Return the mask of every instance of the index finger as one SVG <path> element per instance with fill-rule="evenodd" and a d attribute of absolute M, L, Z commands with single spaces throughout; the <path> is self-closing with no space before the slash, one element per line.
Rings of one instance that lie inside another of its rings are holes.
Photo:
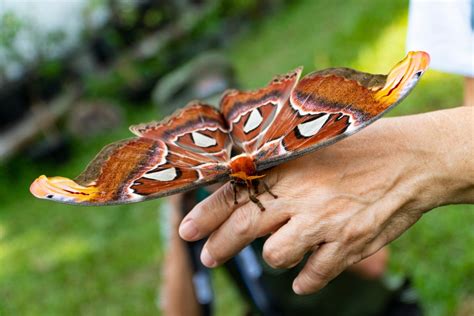
<path fill-rule="evenodd" d="M 210 196 L 196 205 L 185 217 L 182 221 L 179 228 L 179 234 L 184 240 L 191 241 L 199 240 L 208 235 L 219 227 L 233 212 L 237 205 L 234 204 L 234 191 L 231 183 L 226 183 Z"/>

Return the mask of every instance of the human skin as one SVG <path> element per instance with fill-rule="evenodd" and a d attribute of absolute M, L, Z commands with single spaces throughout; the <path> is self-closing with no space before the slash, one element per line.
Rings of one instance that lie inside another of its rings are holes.
<path fill-rule="evenodd" d="M 464 106 L 473 106 L 474 104 L 474 78 L 472 77 L 465 77 L 464 92 Z"/>
<path fill-rule="evenodd" d="M 301 261 L 306 253 L 311 253 L 305 265 L 293 283 L 293 289 L 298 295 L 316 292 L 349 266 L 373 254 L 399 236 L 430 210 L 443 205 L 474 202 L 474 107 L 460 107 L 452 109 L 396 118 L 382 119 L 358 133 L 335 144 L 281 165 L 266 172 L 265 181 L 279 198 L 275 199 L 265 192 L 258 196 L 267 210 L 262 212 L 254 203 L 250 202 L 244 189 L 239 191 L 238 204 L 234 205 L 232 186 L 227 183 L 208 198 L 197 205 L 181 222 L 179 233 L 184 240 L 192 241 L 210 236 L 201 254 L 202 264 L 213 268 L 227 260 L 256 238 L 269 235 L 263 247 L 263 259 L 271 266 L 277 268 L 291 268 Z"/>
<path fill-rule="evenodd" d="M 168 198 L 168 202 L 170 206 L 170 222 L 166 224 L 171 225 L 171 230 L 169 244 L 166 250 L 163 266 L 163 272 L 162 276 L 163 280 L 160 291 L 161 295 L 161 310 L 164 315 L 182 315 L 195 316 L 200 315 L 200 307 L 197 301 L 192 280 L 192 270 L 188 252 L 185 243 L 177 236 L 176 231 L 180 221 L 182 218 L 181 214 L 182 194 L 178 194 Z"/>

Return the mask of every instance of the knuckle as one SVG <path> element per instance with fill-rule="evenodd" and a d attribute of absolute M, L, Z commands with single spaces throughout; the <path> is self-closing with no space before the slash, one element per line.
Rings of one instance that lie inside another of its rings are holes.
<path fill-rule="evenodd" d="M 234 213 L 235 219 L 235 223 L 236 223 L 234 228 L 237 235 L 241 237 L 249 237 L 254 235 L 255 234 L 254 229 L 254 223 L 253 219 L 251 215 L 252 213 L 247 210 L 240 208 Z"/>
<path fill-rule="evenodd" d="M 214 192 L 211 196 L 204 200 L 199 203 L 197 208 L 199 212 L 195 217 L 194 215 L 195 220 L 199 220 L 202 219 L 202 222 L 206 222 L 210 221 L 210 219 L 222 221 L 230 215 L 233 209 L 233 193 L 231 185 L 224 185 L 220 191 Z"/>
<path fill-rule="evenodd" d="M 224 262 L 229 258 L 231 254 L 229 253 L 233 248 L 222 247 L 223 242 L 228 244 L 233 242 L 231 241 L 223 240 L 222 237 L 216 236 L 216 234 L 212 234 L 208 239 L 204 247 L 205 248 L 208 255 L 218 263 L 220 263 Z"/>
<path fill-rule="evenodd" d="M 309 275 L 311 279 L 320 283 L 327 283 L 345 269 L 345 265 L 344 258 L 346 256 L 342 256 L 339 258 L 332 258 L 322 261 L 320 261 L 316 264 L 313 263 L 310 267 L 309 271 Z"/>
<path fill-rule="evenodd" d="M 275 268 L 285 268 L 286 266 L 286 262 L 285 257 L 281 251 L 281 247 L 277 247 L 271 244 L 265 243 L 262 252 L 263 259 L 272 267 Z"/>
<path fill-rule="evenodd" d="M 349 266 L 360 262 L 364 258 L 362 253 L 357 253 L 350 256 L 348 256 L 346 265 Z"/>
<path fill-rule="evenodd" d="M 327 283 L 329 280 L 331 275 L 329 271 L 326 269 L 322 269 L 315 267 L 314 268 L 310 270 L 310 274 L 308 277 L 315 283 Z"/>
<path fill-rule="evenodd" d="M 221 210 L 214 200 L 204 200 L 199 203 L 194 209 L 198 211 L 192 211 L 185 217 L 187 218 L 191 217 L 197 225 L 201 228 L 210 229 L 217 224 L 217 221 L 222 221 L 222 214 Z"/>
<path fill-rule="evenodd" d="M 303 274 L 302 273 L 299 277 L 298 276 L 301 287 L 305 290 L 303 291 L 310 293 L 316 291 L 325 286 L 328 282 L 326 279 L 315 277 L 313 274 L 307 273 Z"/>
<path fill-rule="evenodd" d="M 366 237 L 368 237 L 368 230 L 365 225 L 357 224 L 351 224 L 353 225 L 348 225 L 343 231 L 342 238 L 343 236 L 343 240 L 347 243 L 352 243 L 362 239 Z"/>
<path fill-rule="evenodd" d="M 322 240 L 326 239 L 326 230 L 325 230 L 319 227 L 324 227 L 324 223 L 319 223 L 316 225 L 310 225 L 313 227 L 307 227 L 310 226 L 305 223 L 303 223 L 299 225 L 300 229 L 299 235 L 297 239 L 298 244 L 309 245 L 313 246 L 317 244 Z M 312 223 L 309 220 L 308 223 Z"/>

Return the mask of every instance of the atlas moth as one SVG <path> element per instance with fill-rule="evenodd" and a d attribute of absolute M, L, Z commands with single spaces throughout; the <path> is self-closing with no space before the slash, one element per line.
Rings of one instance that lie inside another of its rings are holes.
<path fill-rule="evenodd" d="M 302 68 L 298 68 L 285 75 L 275 77 L 266 87 L 252 91 L 229 90 L 225 92 L 220 101 L 220 110 L 201 102 L 193 102 L 162 121 L 131 126 L 130 129 L 137 137 L 119 141 L 105 147 L 75 180 L 62 177 L 47 177 L 42 175 L 32 183 L 30 190 L 36 197 L 65 203 L 87 205 L 106 205 L 136 202 L 165 196 L 221 181 L 232 180 L 235 195 L 237 185 L 243 184 L 247 186 L 250 199 L 264 209 L 252 187 L 256 192 L 257 183 L 264 175 L 263 171 L 281 163 L 336 142 L 360 130 L 376 120 L 397 104 L 411 91 L 429 65 L 429 55 L 424 52 L 408 52 L 406 57 L 394 66 L 388 75 L 374 75 L 347 68 L 330 68 L 311 73 L 300 79 Z M 233 149 L 237 154 L 231 155 Z"/>

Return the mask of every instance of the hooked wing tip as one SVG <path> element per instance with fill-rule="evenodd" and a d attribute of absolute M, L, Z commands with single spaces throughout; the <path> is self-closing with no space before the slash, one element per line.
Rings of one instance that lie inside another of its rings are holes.
<path fill-rule="evenodd" d="M 30 186 L 30 192 L 37 198 L 57 201 L 67 203 L 80 204 L 89 201 L 94 198 L 97 191 L 95 186 L 87 187 L 82 186 L 70 179 L 62 177 L 47 177 L 44 175 L 40 175 Z"/>
<path fill-rule="evenodd" d="M 421 70 L 425 71 L 428 67 L 430 63 L 430 56 L 427 52 L 423 51 L 409 51 L 406 56 L 405 59 L 409 59 L 413 60 L 419 70 Z"/>
<path fill-rule="evenodd" d="M 406 57 L 394 66 L 389 73 L 384 87 L 376 93 L 375 98 L 383 104 L 392 104 L 404 97 L 414 86 L 419 80 L 421 76 L 426 70 L 428 67 L 430 62 L 430 58 L 429 54 L 423 51 L 411 51 L 407 53 Z"/>

